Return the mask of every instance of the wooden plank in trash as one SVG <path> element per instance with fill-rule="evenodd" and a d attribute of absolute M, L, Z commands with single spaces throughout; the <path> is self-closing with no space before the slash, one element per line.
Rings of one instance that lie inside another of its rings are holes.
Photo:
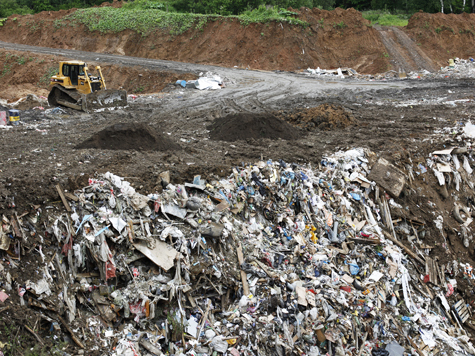
<path fill-rule="evenodd" d="M 352 241 L 358 243 L 369 245 L 377 245 L 381 244 L 381 243 L 380 239 L 366 238 L 349 238 L 349 241 Z"/>
<path fill-rule="evenodd" d="M 243 286 L 243 292 L 245 296 L 248 296 L 250 294 L 249 287 L 247 280 L 247 274 L 241 268 L 241 278 Z M 236 248 L 238 257 L 239 264 L 240 266 L 244 263 L 244 259 L 242 249 L 241 243 L 239 241 Z"/>
<path fill-rule="evenodd" d="M 435 285 L 438 285 L 438 272 L 437 268 L 433 259 L 427 256 L 426 259 L 426 275 L 429 275 L 429 281 Z"/>
<path fill-rule="evenodd" d="M 69 199 L 77 202 L 78 200 L 79 202 L 79 198 L 73 194 L 72 194 L 68 192 L 64 192 L 65 197 Z"/>
<path fill-rule="evenodd" d="M 454 304 L 452 308 L 454 309 L 455 313 L 455 314 L 461 322 L 462 324 L 465 323 L 470 316 L 470 314 L 468 309 L 466 306 L 465 302 L 462 300 L 461 300 Z"/>
<path fill-rule="evenodd" d="M 64 205 L 67 211 L 68 212 L 72 212 L 72 210 L 63 192 L 63 190 L 59 184 L 58 185 L 57 183 L 56 188 Z"/>

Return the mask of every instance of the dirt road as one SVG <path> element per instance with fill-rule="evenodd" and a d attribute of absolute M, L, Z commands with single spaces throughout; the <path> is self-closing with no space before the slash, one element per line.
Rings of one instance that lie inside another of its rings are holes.
<path fill-rule="evenodd" d="M 233 83 L 233 87 L 228 90 L 218 93 L 218 97 L 229 97 L 236 92 L 240 92 L 246 96 L 251 93 L 257 94 L 267 100 L 273 98 L 277 101 L 281 100 L 281 95 L 290 94 L 291 96 L 314 95 L 316 91 L 338 90 L 347 88 L 353 90 L 374 90 L 392 88 L 402 88 L 411 87 L 412 83 L 402 82 L 376 82 L 364 83 L 340 80 L 320 80 L 310 79 L 287 72 L 276 72 L 239 69 L 162 60 L 99 53 L 31 46 L 4 42 L 0 41 L 0 48 L 52 55 L 57 55 L 87 61 L 91 61 L 130 66 L 140 66 L 155 70 L 165 70 L 186 73 L 192 72 L 197 73 L 210 71 L 218 73 Z M 278 92 L 278 95 L 271 93 Z"/>

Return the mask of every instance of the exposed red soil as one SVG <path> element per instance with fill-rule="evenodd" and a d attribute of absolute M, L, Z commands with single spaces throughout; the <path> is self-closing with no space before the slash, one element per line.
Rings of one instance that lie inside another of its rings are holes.
<path fill-rule="evenodd" d="M 446 66 L 449 58 L 459 57 L 460 58 L 466 58 L 475 56 L 475 14 L 470 14 L 466 13 L 460 14 L 444 14 L 440 13 L 434 14 L 420 12 L 413 15 L 410 19 L 405 31 L 416 44 L 421 47 L 428 56 L 440 66 Z"/>
<path fill-rule="evenodd" d="M 303 8 L 296 10 L 299 18 L 308 22 L 311 26 L 303 28 L 282 23 L 254 24 L 245 27 L 238 20 L 222 19 L 211 21 L 201 30 L 189 30 L 178 36 L 172 36 L 165 30 L 158 30 L 146 36 L 128 30 L 117 33 L 104 34 L 89 31 L 82 25 L 55 27 L 54 21 L 72 13 L 75 9 L 21 16 L 12 16 L 0 30 L 0 37 L 5 41 L 24 44 L 126 55 L 149 58 L 267 70 L 299 70 L 319 67 L 324 68 L 351 67 L 362 73 L 377 73 L 396 68 L 387 53 L 391 53 L 381 40 L 381 34 L 356 10 L 338 8 L 332 11 Z M 410 20 L 408 26 L 403 29 L 436 66 L 445 65 L 448 59 L 456 56 L 463 58 L 474 55 L 475 33 L 475 14 L 438 14 L 416 13 Z M 120 7 L 121 2 L 115 2 L 111 6 Z"/>
<path fill-rule="evenodd" d="M 369 22 L 363 18 L 359 12 L 353 9 L 344 10 L 339 8 L 333 11 L 303 8 L 298 10 L 300 18 L 311 24 L 307 29 L 282 23 L 254 24 L 244 27 L 238 20 L 226 19 L 210 22 L 201 30 L 190 30 L 179 36 L 172 36 L 165 31 L 157 31 L 146 36 L 128 30 L 117 34 L 101 34 L 97 32 L 91 32 L 83 26 L 54 28 L 54 21 L 67 15 L 74 11 L 43 12 L 35 15 L 17 16 L 15 22 L 12 16 L 0 30 L 0 36 L 4 41 L 41 46 L 127 55 L 149 58 L 162 59 L 226 66 L 270 70 L 295 70 L 320 67 L 324 68 L 351 67 L 360 72 L 375 73 L 386 70 L 389 62 L 382 54 L 386 52 L 376 30 L 369 26 Z"/>

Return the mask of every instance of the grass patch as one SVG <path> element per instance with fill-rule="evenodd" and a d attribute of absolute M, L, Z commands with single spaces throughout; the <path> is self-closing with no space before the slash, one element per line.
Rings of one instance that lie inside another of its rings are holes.
<path fill-rule="evenodd" d="M 158 1 L 148 0 L 136 0 L 134 1 L 130 1 L 124 2 L 123 6 L 121 7 L 128 9 L 141 9 L 145 10 L 150 9 L 162 10 L 166 10 L 166 5 L 163 3 Z M 169 10 L 174 11 L 174 9 L 170 6 Z"/>
<path fill-rule="evenodd" d="M 398 26 L 400 27 L 407 26 L 410 15 L 401 13 L 397 14 L 392 14 L 387 11 L 382 11 L 373 10 L 367 11 L 362 12 L 362 16 L 373 24 L 378 24 L 382 26 Z"/>
<path fill-rule="evenodd" d="M 143 0 L 141 7 L 128 7 L 118 8 L 108 7 L 80 9 L 65 17 L 54 22 L 54 28 L 57 29 L 67 25 L 74 26 L 78 24 L 83 24 L 91 31 L 98 31 L 102 33 L 115 33 L 130 29 L 144 36 L 157 29 L 166 30 L 172 35 L 179 35 L 192 28 L 200 30 L 210 21 L 214 21 L 221 18 L 232 18 L 237 19 L 244 25 L 248 25 L 252 23 L 264 23 L 272 21 L 285 22 L 306 27 L 309 24 L 293 17 L 294 13 L 285 10 L 272 8 L 268 10 L 263 6 L 251 11 L 247 11 L 241 15 L 237 16 L 230 16 L 210 15 L 187 13 L 168 12 L 155 8 L 142 8 L 148 2 Z M 155 1 L 151 4 L 157 4 Z"/>
<path fill-rule="evenodd" d="M 41 76 L 37 85 L 41 87 L 42 86 L 46 86 L 50 84 L 50 78 L 58 73 L 58 66 L 56 65 L 57 66 L 52 66 L 48 67 L 42 76 Z"/>
<path fill-rule="evenodd" d="M 146 10 L 134 8 L 131 9 L 123 8 L 102 7 L 104 8 L 91 8 L 78 10 L 62 19 L 56 20 L 54 25 L 59 28 L 63 26 L 65 21 L 69 20 L 71 25 L 82 23 L 91 31 L 98 31 L 104 33 L 117 33 L 129 29 L 144 35 L 156 29 L 168 30 L 171 35 L 177 35 L 183 33 L 189 29 L 195 24 L 203 24 L 208 21 L 209 15 L 185 13 L 172 13 L 154 9 L 150 9 Z"/>
<path fill-rule="evenodd" d="M 307 27 L 308 23 L 299 19 L 292 17 L 298 14 L 287 10 L 274 7 L 267 9 L 263 4 L 258 8 L 251 11 L 246 11 L 242 14 L 236 17 L 245 25 L 248 25 L 252 23 L 267 23 L 272 21 L 279 22 L 286 22 L 293 25 L 298 25 L 303 27 Z"/>
<path fill-rule="evenodd" d="M 333 26 L 335 28 L 343 29 L 347 27 L 347 26 L 344 22 L 344 21 L 339 22 L 341 23 L 334 23 Z"/>

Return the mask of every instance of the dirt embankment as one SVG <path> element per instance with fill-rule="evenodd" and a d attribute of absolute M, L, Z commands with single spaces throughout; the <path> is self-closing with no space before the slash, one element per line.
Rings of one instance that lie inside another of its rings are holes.
<path fill-rule="evenodd" d="M 166 31 L 157 31 L 146 36 L 130 31 L 124 31 L 120 33 L 102 34 L 98 32 L 91 32 L 81 25 L 71 26 L 55 26 L 55 20 L 62 18 L 73 11 L 44 12 L 34 15 L 10 17 L 4 26 L 0 28 L 0 38 L 5 41 L 24 44 L 126 55 L 224 66 L 271 70 L 294 70 L 319 67 L 324 68 L 351 67 L 360 72 L 375 73 L 387 70 L 389 61 L 384 55 L 386 51 L 376 30 L 355 9 L 327 11 L 316 9 L 300 8 L 299 17 L 311 24 L 307 29 L 282 23 L 254 24 L 245 27 L 238 20 L 226 19 L 210 22 L 201 30 L 190 30 L 179 36 L 172 36 Z"/>
<path fill-rule="evenodd" d="M 416 44 L 435 62 L 440 66 L 447 66 L 447 59 L 457 57 L 462 58 L 475 57 L 475 14 L 470 14 L 466 13 L 460 14 L 444 14 L 440 13 L 434 14 L 420 12 L 413 15 L 410 19 L 405 31 Z"/>
<path fill-rule="evenodd" d="M 225 18 L 211 21 L 200 30 L 192 29 L 178 36 L 171 36 L 167 30 L 158 30 L 145 36 L 129 30 L 118 33 L 103 34 L 89 31 L 85 26 L 77 24 L 72 27 L 64 20 L 59 26 L 55 20 L 61 19 L 76 10 L 47 12 L 31 15 L 10 17 L 0 31 L 0 38 L 8 42 L 49 47 L 71 49 L 195 63 L 268 70 L 295 70 L 320 67 L 325 68 L 350 67 L 362 73 L 380 73 L 391 69 L 397 70 L 401 67 L 407 71 L 424 69 L 433 70 L 439 66 L 444 66 L 449 58 L 455 57 L 466 58 L 474 55 L 475 35 L 475 14 L 438 14 L 416 13 L 410 20 L 407 28 L 375 28 L 356 10 L 338 8 L 332 11 L 302 8 L 297 10 L 299 18 L 309 23 L 307 28 L 280 23 L 254 24 L 243 26 L 238 20 Z M 420 62 L 419 57 L 430 63 L 426 65 Z M 114 6 L 119 7 L 120 3 L 116 2 Z"/>
<path fill-rule="evenodd" d="M 48 86 L 50 82 L 50 76 L 56 73 L 58 69 L 58 62 L 69 59 L 59 56 L 51 56 L 34 53 L 14 51 L 8 51 L 0 49 L 0 81 L 2 84 L 0 87 L 0 98 L 12 101 L 31 93 L 46 96 L 48 95 Z M 173 72 L 161 71 L 155 71 L 139 67 L 128 67 L 117 65 L 108 65 L 100 64 L 108 87 L 113 88 L 124 88 L 127 92 L 132 94 L 155 93 L 159 92 L 167 85 L 174 82 L 179 79 L 187 80 L 196 79 L 196 76 L 192 74 L 178 74 Z M 98 63 L 88 63 L 91 68 L 95 67 Z"/>

